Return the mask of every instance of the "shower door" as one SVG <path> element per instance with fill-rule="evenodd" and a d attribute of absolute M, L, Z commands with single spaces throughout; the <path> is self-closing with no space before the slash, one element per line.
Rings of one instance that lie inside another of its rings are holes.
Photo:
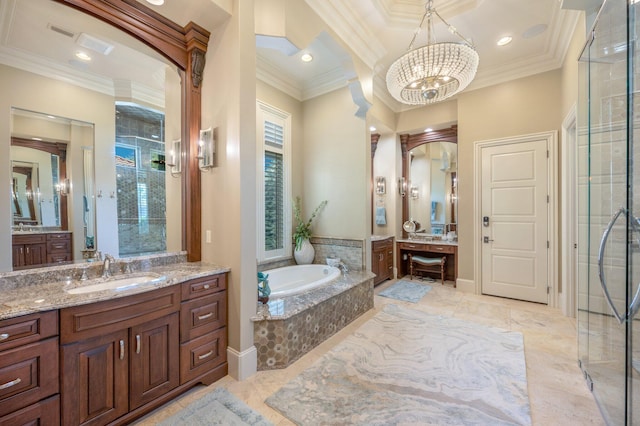
<path fill-rule="evenodd" d="M 579 132 L 579 242 L 579 284 L 578 309 L 579 359 L 585 378 L 607 423 L 611 425 L 640 425 L 640 419 L 633 407 L 640 409 L 640 390 L 637 383 L 640 366 L 640 353 L 637 345 L 640 316 L 636 315 L 640 301 L 638 294 L 640 279 L 640 224 L 637 218 L 640 214 L 640 194 L 634 196 L 640 186 L 640 173 L 634 165 L 636 157 L 640 154 L 640 106 L 634 85 L 640 86 L 640 70 L 636 70 L 636 10 L 639 6 L 625 0 L 605 0 L 582 55 Z"/>

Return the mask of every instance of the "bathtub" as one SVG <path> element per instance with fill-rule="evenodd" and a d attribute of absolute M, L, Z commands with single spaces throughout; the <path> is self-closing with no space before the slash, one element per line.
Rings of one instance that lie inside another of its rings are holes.
<path fill-rule="evenodd" d="M 283 267 L 264 271 L 268 276 L 268 282 L 271 289 L 270 298 L 283 297 L 305 292 L 334 280 L 339 277 L 341 272 L 338 268 L 321 264 L 312 264 L 310 265 L 300 265 Z"/>

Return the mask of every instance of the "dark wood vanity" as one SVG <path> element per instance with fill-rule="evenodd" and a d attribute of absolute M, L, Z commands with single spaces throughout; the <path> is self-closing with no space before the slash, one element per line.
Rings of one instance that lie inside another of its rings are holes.
<path fill-rule="evenodd" d="M 199 383 L 210 384 L 227 375 L 227 310 L 226 273 L 221 273 L 130 296 L 0 320 L 0 424 L 80 425 L 126 424 L 163 404 Z"/>
<path fill-rule="evenodd" d="M 393 237 L 389 237 L 385 238 L 372 240 L 372 272 L 377 275 L 374 279 L 374 286 L 375 286 L 389 279 L 393 279 Z"/>
<path fill-rule="evenodd" d="M 458 268 L 457 261 L 458 257 L 457 250 L 458 246 L 450 243 L 440 243 L 437 241 L 426 242 L 428 241 L 409 241 L 406 240 L 397 242 L 397 258 L 398 278 L 409 274 L 409 267 L 407 258 L 409 253 L 426 257 L 447 257 L 446 264 L 445 279 L 454 282 L 454 288 L 457 278 L 457 272 Z"/>
<path fill-rule="evenodd" d="M 38 233 L 12 234 L 12 261 L 14 270 L 24 269 L 43 266 L 49 266 L 71 262 L 73 259 L 71 232 L 48 232 L 46 233 Z"/>

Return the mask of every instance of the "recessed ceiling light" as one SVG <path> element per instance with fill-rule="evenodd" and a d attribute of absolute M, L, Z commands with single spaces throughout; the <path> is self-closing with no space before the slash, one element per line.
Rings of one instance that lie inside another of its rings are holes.
<path fill-rule="evenodd" d="M 376 131 L 376 127 L 374 126 L 370 126 L 369 130 L 372 131 L 370 132 Z"/>
<path fill-rule="evenodd" d="M 426 127 L 425 132 L 430 132 L 434 130 L 431 128 L 427 128 Z"/>
<path fill-rule="evenodd" d="M 153 5 L 160 6 L 164 4 L 164 0 L 145 0 L 149 3 Z"/>
<path fill-rule="evenodd" d="M 91 57 L 86 53 L 81 51 L 77 51 L 75 55 L 76 57 L 84 61 L 90 61 L 91 59 Z"/>
<path fill-rule="evenodd" d="M 496 44 L 499 46 L 504 46 L 508 44 L 512 41 L 512 37 L 510 36 L 504 36 L 499 39 Z"/>
<path fill-rule="evenodd" d="M 307 53 L 306 53 L 301 56 L 301 60 L 304 62 L 311 62 L 313 60 L 313 56 L 311 54 Z"/>

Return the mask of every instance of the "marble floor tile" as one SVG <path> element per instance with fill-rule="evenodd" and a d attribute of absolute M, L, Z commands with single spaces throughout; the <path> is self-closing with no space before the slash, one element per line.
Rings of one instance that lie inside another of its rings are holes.
<path fill-rule="evenodd" d="M 604 422 L 595 402 L 584 381 L 577 363 L 577 342 L 575 320 L 564 317 L 561 312 L 543 305 L 493 297 L 463 293 L 453 288 L 452 283 L 446 282 L 444 286 L 432 282 L 432 290 L 416 304 L 375 296 L 374 308 L 334 335 L 284 370 L 262 371 L 243 381 L 239 382 L 227 376 L 209 387 L 199 387 L 189 394 L 194 398 L 219 386 L 225 387 L 252 408 L 262 414 L 276 426 L 289 426 L 293 423 L 265 404 L 264 400 L 311 365 L 322 356 L 381 310 L 384 305 L 392 303 L 438 315 L 450 316 L 523 333 L 532 424 L 538 426 L 569 425 L 584 425 L 603 426 Z M 151 424 L 148 419 L 160 420 L 171 415 L 183 405 L 179 399 L 161 407 L 139 423 L 145 425 Z M 392 280 L 375 287 L 375 294 L 396 282 Z"/>

